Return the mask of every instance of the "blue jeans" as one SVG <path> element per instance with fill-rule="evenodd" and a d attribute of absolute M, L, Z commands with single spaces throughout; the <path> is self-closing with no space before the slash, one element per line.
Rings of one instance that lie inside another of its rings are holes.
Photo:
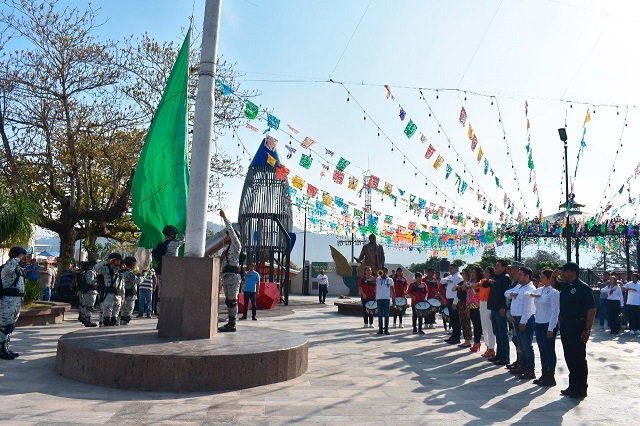
<path fill-rule="evenodd" d="M 610 325 L 608 320 L 607 307 L 607 299 L 600 298 L 600 302 L 599 311 L 599 316 L 600 328 L 604 328 L 604 323 L 606 317 L 607 319 L 607 327 L 610 328 Z"/>
<path fill-rule="evenodd" d="M 501 316 L 500 311 L 492 310 L 491 313 L 491 318 L 493 331 L 496 338 L 497 355 L 500 360 L 509 360 L 510 353 L 508 331 L 507 320 L 506 316 Z"/>
<path fill-rule="evenodd" d="M 243 318 L 247 318 L 248 308 L 248 304 L 251 300 L 252 318 L 256 318 L 256 311 L 257 307 L 256 302 L 256 292 L 251 292 L 245 291 L 244 294 L 244 303 Z"/>
<path fill-rule="evenodd" d="M 379 331 L 383 331 L 383 317 L 384 319 L 384 332 L 388 331 L 389 320 L 390 306 L 390 299 L 377 299 L 378 315 Z"/>
<path fill-rule="evenodd" d="M 40 291 L 40 300 L 45 301 L 50 301 L 51 297 L 52 290 L 51 287 L 48 286 L 43 288 Z"/>
<path fill-rule="evenodd" d="M 529 371 L 534 371 L 535 366 L 534 361 L 534 353 L 532 344 L 533 342 L 533 337 L 535 329 L 535 315 L 532 315 L 527 322 L 525 330 L 523 331 L 519 329 L 520 323 L 514 325 L 518 328 L 517 338 L 518 336 L 518 345 L 521 349 L 522 363 L 522 368 Z"/>
<path fill-rule="evenodd" d="M 152 293 L 152 289 L 139 289 L 139 314 L 151 314 Z"/>
<path fill-rule="evenodd" d="M 555 341 L 559 327 L 557 324 L 553 332 L 553 337 L 547 339 L 548 323 L 538 324 L 537 322 L 536 327 L 536 340 L 539 350 L 542 369 L 542 374 L 554 374 L 556 366 L 557 360 L 555 348 Z"/>

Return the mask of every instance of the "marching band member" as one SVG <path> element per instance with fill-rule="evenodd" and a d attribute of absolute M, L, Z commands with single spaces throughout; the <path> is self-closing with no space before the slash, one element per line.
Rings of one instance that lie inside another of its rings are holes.
<path fill-rule="evenodd" d="M 396 298 L 400 297 L 405 298 L 408 286 L 408 281 L 403 275 L 403 271 L 400 267 L 396 269 L 396 273 L 393 278 L 394 282 L 394 293 Z M 396 320 L 399 316 L 399 328 L 403 328 L 402 320 L 407 306 L 398 306 L 394 304 L 393 315 L 393 327 L 396 328 Z"/>
<path fill-rule="evenodd" d="M 415 281 L 409 285 L 408 293 L 411 298 L 412 313 L 412 317 L 413 333 L 415 334 L 419 333 L 424 334 L 422 327 L 422 319 L 418 317 L 417 311 L 415 307 L 417 303 L 424 301 L 427 297 L 427 289 L 426 285 L 422 281 L 422 277 L 420 273 L 415 273 Z M 415 326 L 417 321 L 417 327 Z"/>
<path fill-rule="evenodd" d="M 358 286 L 363 309 L 364 328 L 373 328 L 373 314 L 368 313 L 365 304 L 370 301 L 376 300 L 376 280 L 372 273 L 372 269 L 368 265 L 365 269 L 364 276 L 360 278 Z"/>

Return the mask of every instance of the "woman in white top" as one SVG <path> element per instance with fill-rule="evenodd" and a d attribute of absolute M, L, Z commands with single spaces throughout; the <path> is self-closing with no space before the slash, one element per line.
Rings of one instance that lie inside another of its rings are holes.
<path fill-rule="evenodd" d="M 627 303 L 630 334 L 640 334 L 640 274 L 636 273 L 632 273 L 632 281 L 624 285 L 625 286 L 621 289 L 627 293 Z"/>
<path fill-rule="evenodd" d="M 556 386 L 555 376 L 554 378 L 557 359 L 555 348 L 555 341 L 558 330 L 559 302 L 559 292 L 554 287 L 556 280 L 553 276 L 553 270 L 546 269 L 541 272 L 540 281 L 541 286 L 534 291 L 531 295 L 535 298 L 536 308 L 536 315 L 535 319 L 536 325 L 536 340 L 540 354 L 542 369 L 542 374 L 540 378 L 533 381 L 533 383 L 543 386 Z"/>
<path fill-rule="evenodd" d="M 609 322 L 612 334 L 618 335 L 620 332 L 620 321 L 619 317 L 621 309 L 624 304 L 623 294 L 621 289 L 617 282 L 617 277 L 613 274 L 610 279 L 609 284 L 606 288 L 608 289 L 607 307 L 607 311 L 609 315 Z"/>

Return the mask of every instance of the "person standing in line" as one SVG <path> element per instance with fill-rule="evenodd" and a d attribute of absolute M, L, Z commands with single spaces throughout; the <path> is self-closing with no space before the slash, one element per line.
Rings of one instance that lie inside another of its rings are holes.
<path fill-rule="evenodd" d="M 1 272 L 1 281 L 0 314 L 0 359 L 11 360 L 18 358 L 20 354 L 11 350 L 10 345 L 10 337 L 14 330 L 17 321 L 19 317 L 25 285 L 24 278 L 24 272 L 20 264 L 21 260 L 27 255 L 25 248 L 18 247 L 12 247 L 9 251 L 9 259 L 3 266 Z"/>
<path fill-rule="evenodd" d="M 322 269 L 319 274 L 316 278 L 318 282 L 319 300 L 319 304 L 326 304 L 325 302 L 329 284 L 328 278 L 324 269 Z"/>
<path fill-rule="evenodd" d="M 372 273 L 371 267 L 367 266 L 365 269 L 363 277 L 360 278 L 358 285 L 362 305 L 364 325 L 363 328 L 373 328 L 373 315 L 368 312 L 366 308 L 366 304 L 367 302 L 376 300 L 376 280 Z"/>
<path fill-rule="evenodd" d="M 495 271 L 496 274 L 494 278 L 486 281 L 483 286 L 490 288 L 487 306 L 491 313 L 491 319 L 493 331 L 496 338 L 496 356 L 488 358 L 487 359 L 497 365 L 508 365 L 510 354 L 506 313 L 506 299 L 504 295 L 511 285 L 511 281 L 506 272 L 508 262 L 502 258 L 496 262 Z"/>
<path fill-rule="evenodd" d="M 479 289 L 480 309 L 480 314 L 482 329 L 482 333 L 486 347 L 487 347 L 486 351 L 482 354 L 483 357 L 487 358 L 496 357 L 495 348 L 495 338 L 491 321 L 491 312 L 487 306 L 489 296 L 490 288 L 483 285 L 487 280 L 492 280 L 495 276 L 495 272 L 493 267 L 488 267 L 484 269 L 483 277 L 480 281 Z"/>
<path fill-rule="evenodd" d="M 469 313 L 469 317 L 473 326 L 473 336 L 474 342 L 470 349 L 471 352 L 478 352 L 481 346 L 482 327 L 480 311 L 480 300 L 479 296 L 480 284 L 483 274 L 483 270 L 479 267 L 474 267 L 471 272 L 471 280 L 466 284 L 467 292 L 467 309 Z"/>
<path fill-rule="evenodd" d="M 415 306 L 418 303 L 426 300 L 428 294 L 428 290 L 426 284 L 422 280 L 422 276 L 420 273 L 416 273 L 414 277 L 415 277 L 415 281 L 410 284 L 408 289 L 408 293 L 411 298 L 412 314 L 412 318 L 413 334 L 425 334 L 422 329 L 422 318 L 419 316 Z"/>
<path fill-rule="evenodd" d="M 450 273 L 451 274 L 441 279 L 441 284 L 446 286 L 446 292 L 447 306 L 449 310 L 450 319 L 450 323 L 452 330 L 452 336 L 444 341 L 447 343 L 452 344 L 460 344 L 461 326 L 458 308 L 458 296 L 456 287 L 463 282 L 463 278 L 458 270 L 458 266 L 452 263 L 449 268 Z"/>
<path fill-rule="evenodd" d="M 524 369 L 523 360 L 524 360 L 523 349 L 519 336 L 520 330 L 519 324 L 523 314 L 525 298 L 517 298 L 524 285 L 516 278 L 516 284 L 505 292 L 505 296 L 507 300 L 507 305 L 509 309 L 507 317 L 508 317 L 509 321 L 514 323 L 513 331 L 516 342 L 516 347 L 517 357 L 515 362 L 506 366 L 513 374 L 520 375 L 524 373 Z M 519 276 L 514 274 L 513 267 L 509 266 L 509 275 L 511 278 Z"/>
<path fill-rule="evenodd" d="M 578 279 L 579 266 L 572 262 L 568 262 L 558 270 L 553 271 L 555 278 L 562 276 L 562 281 L 557 283 L 557 288 L 560 292 L 560 305 L 559 309 L 560 331 L 565 361 L 569 371 L 569 386 L 561 391 L 562 395 L 574 398 L 586 398 L 587 391 L 588 366 L 586 356 L 586 347 L 595 318 L 595 302 L 592 291 L 588 285 Z"/>
<path fill-rule="evenodd" d="M 507 297 L 506 302 L 507 306 L 506 315 L 508 326 L 508 332 L 511 337 L 511 341 L 516 349 L 516 360 L 511 364 L 506 366 L 508 370 L 521 369 L 522 351 L 518 339 L 519 326 L 517 321 L 513 318 L 513 314 L 511 309 L 512 299 Z M 518 261 L 514 261 L 507 267 L 507 273 L 511 281 L 511 285 L 510 288 L 514 288 L 519 287 L 518 276 L 520 268 L 525 267 L 524 263 Z"/>
<path fill-rule="evenodd" d="M 406 293 L 409 285 L 406 278 L 403 275 L 403 270 L 399 267 L 396 272 L 393 278 L 394 284 L 394 291 L 395 297 L 401 297 L 406 298 Z M 393 327 L 396 328 L 396 321 L 399 316 L 399 328 L 403 328 L 402 320 L 407 306 L 397 307 L 394 302 L 393 313 Z"/>
<path fill-rule="evenodd" d="M 124 290 L 124 302 L 121 315 L 120 325 L 128 325 L 130 322 L 137 298 L 137 286 L 139 281 L 134 272 L 137 262 L 135 257 L 129 256 L 124 258 L 123 262 L 124 266 L 124 271 L 122 271 L 122 278 Z"/>
<path fill-rule="evenodd" d="M 379 330 L 377 334 L 384 334 L 388 335 L 390 334 L 388 330 L 390 309 L 390 300 L 394 298 L 394 283 L 392 279 L 386 275 L 388 271 L 386 267 L 382 267 L 382 275 L 376 278 L 376 296 L 378 311 L 378 320 Z M 384 328 L 383 325 L 383 318 L 384 320 Z"/>
<path fill-rule="evenodd" d="M 622 290 L 627 293 L 627 302 L 629 321 L 629 326 L 630 334 L 640 334 L 640 274 L 636 273 L 632 273 L 632 280 L 623 286 Z"/>
<path fill-rule="evenodd" d="M 603 278 L 600 283 L 600 294 L 599 311 L 598 309 L 599 316 L 600 330 L 604 330 L 604 322 L 607 318 L 607 328 L 611 328 L 610 324 L 608 320 L 607 307 L 608 292 L 607 288 L 609 284 L 610 274 L 609 272 L 603 272 Z"/>
<path fill-rule="evenodd" d="M 38 285 L 40 288 L 40 300 L 49 302 L 51 300 L 52 290 L 53 289 L 56 275 L 55 268 L 51 267 L 49 261 L 44 261 L 42 269 L 38 270 L 37 273 L 39 276 L 38 281 Z"/>
<path fill-rule="evenodd" d="M 101 323 L 105 326 L 116 326 L 118 317 L 122 303 L 122 295 L 124 292 L 122 286 L 122 280 L 120 272 L 120 264 L 123 257 L 118 253 L 111 253 L 108 257 L 106 261 L 101 261 L 94 266 L 94 271 L 102 276 L 104 280 L 104 286 L 102 302 L 102 314 Z"/>
<path fill-rule="evenodd" d="M 459 316 L 462 333 L 464 339 L 463 343 L 458 345 L 458 347 L 465 348 L 471 348 L 471 342 L 472 334 L 470 317 L 470 313 L 467 307 L 467 298 L 468 284 L 471 280 L 471 270 L 467 268 L 460 273 L 463 279 L 461 283 L 454 287 L 458 298 L 457 309 Z"/>
<path fill-rule="evenodd" d="M 78 283 L 80 294 L 80 302 L 79 311 L 82 322 L 86 327 L 95 327 L 98 325 L 90 320 L 91 319 L 98 292 L 97 289 L 98 285 L 97 284 L 96 274 L 93 268 L 97 263 L 94 259 L 88 262 L 82 262 L 81 266 L 82 270 L 78 277 Z"/>
<path fill-rule="evenodd" d="M 533 347 L 533 338 L 535 330 L 536 310 L 534 298 L 531 295 L 536 289 L 532 281 L 533 272 L 529 268 L 525 267 L 519 269 L 518 276 L 518 282 L 522 286 L 518 292 L 516 299 L 520 299 L 519 303 L 522 305 L 522 309 L 520 319 L 517 324 L 519 345 L 521 349 L 522 358 L 520 379 L 525 380 L 535 379 L 535 363 Z"/>
<path fill-rule="evenodd" d="M 233 228 L 231 222 L 227 219 L 224 211 L 220 209 L 219 213 L 225 223 L 226 231 L 226 236 L 224 240 L 227 246 L 221 257 L 221 261 L 224 266 L 221 274 L 225 299 L 225 303 L 228 309 L 228 323 L 217 329 L 221 332 L 236 332 L 237 301 L 242 274 L 241 269 L 241 254 L 242 246 L 238 235 Z"/>
<path fill-rule="evenodd" d="M 559 302 L 560 293 L 553 287 L 557 281 L 553 276 L 553 270 L 546 269 L 541 272 L 540 284 L 542 285 L 531 295 L 535 298 L 536 306 L 536 341 L 539 349 L 542 372 L 541 376 L 532 382 L 541 386 L 556 386 L 555 373 L 557 358 L 555 348 L 555 342 L 558 330 Z"/>
<path fill-rule="evenodd" d="M 422 279 L 426 289 L 427 293 L 427 299 L 434 298 L 443 301 L 439 291 L 439 286 L 436 280 L 435 276 L 435 272 L 433 268 L 429 268 L 427 271 L 427 276 Z M 425 317 L 425 323 L 428 329 L 435 329 L 436 317 L 436 309 L 431 309 Z M 445 303 L 447 298 L 444 298 Z"/>
<path fill-rule="evenodd" d="M 609 285 L 607 288 L 608 293 L 607 298 L 608 303 L 607 310 L 609 317 L 609 321 L 611 332 L 609 333 L 619 335 L 621 326 L 619 317 L 621 310 L 624 305 L 624 297 L 621 288 L 618 284 L 617 277 L 613 275 L 610 278 Z"/>
<path fill-rule="evenodd" d="M 243 315 L 240 319 L 246 321 L 247 317 L 249 300 L 251 302 L 252 316 L 252 320 L 256 321 L 257 319 L 256 315 L 257 311 L 256 298 L 260 277 L 259 273 L 255 271 L 255 267 L 253 263 L 249 263 L 243 279 L 244 283 L 244 304 Z"/>
<path fill-rule="evenodd" d="M 152 309 L 152 297 L 156 284 L 156 276 L 153 269 L 148 269 L 143 271 L 139 281 L 139 312 L 137 316 L 139 318 L 146 314 L 147 319 L 151 317 Z"/>

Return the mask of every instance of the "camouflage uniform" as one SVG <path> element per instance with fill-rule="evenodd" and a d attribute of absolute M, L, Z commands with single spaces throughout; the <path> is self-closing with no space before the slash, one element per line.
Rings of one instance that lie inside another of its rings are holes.
<path fill-rule="evenodd" d="M 222 263 L 223 270 L 222 275 L 222 283 L 225 295 L 225 303 L 228 308 L 230 322 L 232 318 L 234 323 L 237 315 L 237 301 L 242 275 L 238 272 L 224 272 L 224 268 L 229 267 L 236 267 L 240 272 L 240 263 L 241 243 L 234 230 L 230 221 L 226 217 L 224 219 L 226 230 L 232 242 L 225 251 L 225 258 Z"/>
<path fill-rule="evenodd" d="M 11 334 L 15 328 L 15 324 L 19 316 L 22 300 L 22 296 L 10 296 L 5 294 L 0 300 L 0 343 L 4 345 L 9 341 Z M 2 269 L 2 286 L 5 291 L 11 287 L 15 287 L 20 295 L 24 295 L 24 273 L 19 263 L 20 259 L 16 257 L 8 261 Z"/>
<path fill-rule="evenodd" d="M 122 308 L 120 325 L 126 325 L 130 322 L 131 318 L 137 298 L 138 278 L 131 269 L 125 269 L 122 274 L 125 294 L 124 304 Z"/>
<path fill-rule="evenodd" d="M 107 260 L 97 263 L 93 270 L 104 275 L 105 285 L 105 295 L 102 304 L 102 322 L 106 325 L 116 325 L 116 319 L 119 314 L 124 293 L 124 288 L 120 271 L 109 264 Z"/>
<path fill-rule="evenodd" d="M 91 323 L 91 319 L 98 294 L 97 287 L 97 281 L 96 274 L 94 270 L 89 269 L 89 270 L 83 272 L 84 276 L 85 286 L 81 294 L 80 303 L 80 316 L 84 319 L 84 323 Z"/>

